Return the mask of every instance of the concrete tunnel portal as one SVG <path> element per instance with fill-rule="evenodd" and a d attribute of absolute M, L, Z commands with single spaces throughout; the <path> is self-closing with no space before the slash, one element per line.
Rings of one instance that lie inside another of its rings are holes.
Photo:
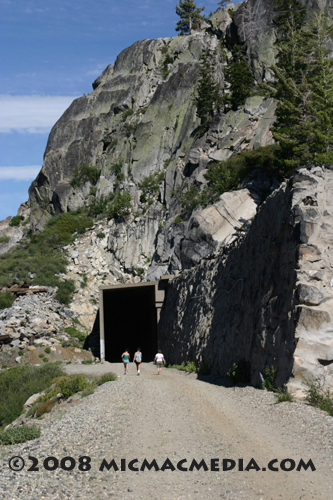
<path fill-rule="evenodd" d="M 132 359 L 137 347 L 140 347 L 143 354 L 143 361 L 148 362 L 153 360 L 159 346 L 158 331 L 158 326 L 160 311 L 165 297 L 168 281 L 172 276 L 165 276 L 159 281 L 134 284 L 128 284 L 100 287 L 100 359 L 112 362 L 120 362 L 122 353 L 128 347 Z"/>

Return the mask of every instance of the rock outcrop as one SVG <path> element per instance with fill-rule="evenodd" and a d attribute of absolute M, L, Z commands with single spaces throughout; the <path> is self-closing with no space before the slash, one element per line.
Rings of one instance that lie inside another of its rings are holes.
<path fill-rule="evenodd" d="M 259 387 L 266 367 L 274 366 L 277 370 L 277 387 L 287 383 L 289 388 L 301 394 L 304 379 L 314 377 L 324 379 L 327 385 L 333 387 L 333 334 L 332 330 L 333 296 L 332 262 L 333 166 L 328 165 L 324 167 L 309 167 L 298 170 L 288 182 L 282 184 L 264 203 L 255 217 L 247 234 L 221 250 L 217 255 L 204 258 L 201 264 L 170 281 L 166 302 L 161 313 L 160 332 L 163 351 L 170 363 L 179 363 L 185 360 L 206 361 L 214 373 L 226 375 L 232 364 L 243 357 L 251 363 L 251 382 Z"/>

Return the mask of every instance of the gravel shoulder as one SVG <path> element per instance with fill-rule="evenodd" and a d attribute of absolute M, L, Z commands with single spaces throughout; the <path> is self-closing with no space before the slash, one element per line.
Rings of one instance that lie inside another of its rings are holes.
<path fill-rule="evenodd" d="M 129 376 L 123 376 L 122 363 L 99 365 L 67 365 L 66 370 L 72 374 L 76 371 L 97 374 L 113 371 L 119 376 L 118 380 L 99 387 L 93 395 L 59 408 L 38 422 L 42 429 L 41 438 L 19 445 L 2 447 L 0 466 L 1 477 L 0 498 L 5 499 L 100 499 L 108 498 L 131 499 L 230 499 L 333 499 L 333 419 L 323 412 L 300 403 L 276 403 L 273 394 L 247 387 L 228 388 L 197 379 L 196 375 L 163 368 L 161 375 L 157 375 L 156 368 L 152 363 L 143 363 L 140 378 L 131 364 Z M 311 459 L 316 469 L 273 472 L 267 469 L 267 464 L 274 459 L 278 460 L 275 466 L 288 457 L 298 463 L 301 458 L 306 462 Z M 48 455 L 60 459 L 68 455 L 76 459 L 76 466 L 71 472 L 58 469 L 52 471 L 43 470 L 43 461 Z M 10 471 L 7 460 L 14 455 L 22 455 L 27 465 L 21 472 Z M 145 459 L 150 463 L 155 459 L 160 470 L 130 471 L 130 461 L 137 459 L 133 466 L 140 469 Z M 189 469 L 194 458 L 198 464 L 203 458 L 209 470 L 180 471 L 176 464 L 185 459 L 179 466 Z M 79 459 L 82 455 L 91 457 L 91 470 L 78 471 Z M 29 455 L 39 459 L 39 471 L 27 471 Z M 109 464 L 113 458 L 120 470 L 99 470 L 104 458 Z M 222 459 L 236 460 L 236 467 L 229 471 L 222 471 Z M 243 469 L 251 462 L 253 467 L 248 470 L 238 471 L 238 459 L 243 459 Z M 219 471 L 212 470 L 211 459 L 218 459 L 212 464 L 219 467 Z M 126 470 L 121 470 L 121 458 L 126 466 Z M 261 470 L 255 471 L 253 458 Z"/>

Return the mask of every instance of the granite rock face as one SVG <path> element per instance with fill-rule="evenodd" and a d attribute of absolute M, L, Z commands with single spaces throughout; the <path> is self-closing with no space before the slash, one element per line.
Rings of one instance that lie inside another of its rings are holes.
<path fill-rule="evenodd" d="M 185 360 L 206 361 L 214 373 L 225 375 L 237 359 L 244 358 L 251 362 L 251 382 L 259 387 L 266 367 L 274 366 L 277 370 L 277 387 L 287 383 L 290 389 L 302 394 L 304 378 L 318 377 L 333 388 L 333 330 L 332 326 L 333 296 L 332 251 L 332 209 L 333 167 L 328 165 L 324 167 L 311 167 L 300 169 L 288 182 L 283 184 L 263 203 L 253 221 L 247 234 L 222 249 L 217 255 L 204 258 L 198 266 L 184 272 L 170 283 L 166 302 L 162 310 L 160 328 L 162 350 L 170 363 L 179 363 Z"/>

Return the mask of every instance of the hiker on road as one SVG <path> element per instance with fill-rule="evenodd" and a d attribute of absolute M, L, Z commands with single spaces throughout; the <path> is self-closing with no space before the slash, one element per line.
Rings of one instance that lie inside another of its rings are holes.
<path fill-rule="evenodd" d="M 161 372 L 162 368 L 162 364 L 165 364 L 166 362 L 164 357 L 160 349 L 159 349 L 157 354 L 155 355 L 154 364 L 155 362 L 157 366 L 157 370 L 158 376 Z"/>
<path fill-rule="evenodd" d="M 137 375 L 140 375 L 140 368 L 142 360 L 142 353 L 140 349 L 140 347 L 138 347 L 137 350 L 134 355 L 133 359 L 133 363 L 135 362 L 137 369 Z"/>
<path fill-rule="evenodd" d="M 126 349 L 121 356 L 124 366 L 124 375 L 128 374 L 128 370 L 130 355 L 128 351 L 128 349 Z"/>

